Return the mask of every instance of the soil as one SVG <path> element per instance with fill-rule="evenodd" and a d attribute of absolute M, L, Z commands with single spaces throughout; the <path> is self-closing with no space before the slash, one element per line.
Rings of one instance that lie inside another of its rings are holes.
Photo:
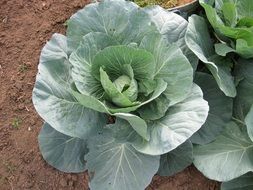
<path fill-rule="evenodd" d="M 66 174 L 58 171 L 48 165 L 42 158 L 38 148 L 37 138 L 42 122 L 42 121 L 35 111 L 31 100 L 31 96 L 37 70 L 38 61 L 41 49 L 54 32 L 65 33 L 65 28 L 64 23 L 73 13 L 87 4 L 86 0 L 2 0 L 0 2 L 0 190 L 26 190 L 30 189 L 35 190 L 88 190 L 88 177 L 87 173 L 79 174 Z M 152 190 L 214 190 L 218 189 L 218 184 L 205 178 L 193 167 L 189 167 L 182 172 L 172 177 L 161 177 L 155 176 L 152 183 L 147 189 Z"/>
<path fill-rule="evenodd" d="M 195 0 L 134 0 L 134 2 L 136 2 L 139 6 L 144 7 L 150 5 L 155 5 L 157 4 L 163 7 L 164 8 L 169 9 L 167 8 L 172 8 L 178 6 L 184 5 L 194 1 Z"/>

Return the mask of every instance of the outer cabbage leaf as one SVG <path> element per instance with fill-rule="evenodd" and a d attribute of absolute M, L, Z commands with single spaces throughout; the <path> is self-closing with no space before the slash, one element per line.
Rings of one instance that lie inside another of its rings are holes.
<path fill-rule="evenodd" d="M 207 177 L 214 180 L 221 181 L 226 181 L 231 180 L 253 170 L 253 142 L 249 138 L 247 132 L 244 128 L 239 127 L 236 123 L 231 122 L 227 127 L 225 131 L 213 142 L 209 144 L 201 146 L 194 146 L 194 165 Z"/>
<path fill-rule="evenodd" d="M 225 58 L 220 57 L 215 55 L 215 53 L 209 33 L 204 19 L 203 18 L 196 15 L 192 15 L 189 19 L 189 24 L 187 28 L 186 36 L 186 43 L 188 46 L 208 68 L 214 77 L 219 87 L 227 96 L 234 97 L 236 96 L 236 91 L 234 83 L 234 80 L 230 72 L 231 72 L 230 66 L 232 62 Z M 201 28 L 201 30 L 198 29 Z"/>
<path fill-rule="evenodd" d="M 72 65 L 73 65 L 72 72 L 72 76 L 78 91 L 84 94 L 88 93 L 89 94 L 93 95 L 98 98 L 101 98 L 103 95 L 103 89 L 100 82 L 93 77 L 91 75 L 91 65 L 94 58 L 96 54 L 108 46 L 117 45 L 119 44 L 111 37 L 106 34 L 99 32 L 91 32 L 83 37 L 78 48 L 71 54 L 69 60 Z"/>
<path fill-rule="evenodd" d="M 159 6 L 150 6 L 152 7 L 147 7 L 143 9 L 150 15 L 152 20 L 155 24 L 165 39 L 167 39 L 167 42 L 171 44 L 175 43 L 180 47 L 184 54 L 188 59 L 192 66 L 194 71 L 197 69 L 198 59 L 195 55 L 187 46 L 184 39 L 188 22 L 182 17 L 174 13 L 168 11 L 164 9 Z"/>
<path fill-rule="evenodd" d="M 248 134 L 252 141 L 253 139 L 253 110 L 253 95 L 252 97 L 253 91 L 253 78 L 252 74 L 253 70 L 253 60 L 247 60 L 239 59 L 238 62 L 236 69 L 236 76 L 240 81 L 237 87 L 238 93 L 238 95 L 235 100 L 234 107 L 234 115 L 237 120 L 239 120 L 247 126 Z"/>
<path fill-rule="evenodd" d="M 221 190 L 249 190 L 253 189 L 253 173 L 251 172 L 250 172 L 246 174 L 241 176 L 240 177 L 233 180 L 227 182 L 223 182 L 221 185 Z"/>
<path fill-rule="evenodd" d="M 232 98 L 225 96 L 219 88 L 213 77 L 211 75 L 204 73 L 196 73 L 194 81 L 200 86 L 202 90 L 204 95 L 204 99 L 208 102 L 210 110 L 206 121 L 199 131 L 198 131 L 191 137 L 191 141 L 196 144 L 204 144 L 208 143 L 212 141 L 222 132 L 229 121 L 231 120 L 232 116 L 232 111 L 233 103 Z"/>
<path fill-rule="evenodd" d="M 154 76 L 159 79 L 163 79 L 168 84 L 167 88 L 164 93 L 164 94 L 170 102 L 170 106 L 175 104 L 185 99 L 190 90 L 193 79 L 193 71 L 189 62 L 180 49 L 176 45 L 172 45 L 165 41 L 163 37 L 159 34 L 155 34 L 148 35 L 144 37 L 139 47 L 151 52 L 154 56 L 156 65 Z"/>
<path fill-rule="evenodd" d="M 122 189 L 126 190 L 133 189 L 139 190 L 143 189 L 151 182 L 153 175 L 157 172 L 159 165 L 160 156 L 153 156 L 145 155 L 136 151 L 131 145 L 131 144 L 123 140 L 119 141 L 114 137 L 112 129 L 108 130 L 109 131 L 104 130 L 101 134 L 94 137 L 89 142 L 89 149 L 90 151 L 85 158 L 87 161 L 87 165 L 91 178 L 90 186 L 92 189 L 101 190 L 107 189 L 114 190 Z M 116 124 L 112 126 L 116 129 L 121 126 L 116 123 Z M 121 134 L 125 132 L 122 130 Z"/>
<path fill-rule="evenodd" d="M 250 110 L 248 113 L 245 118 L 245 124 L 246 124 L 249 136 L 253 142 L 253 103 Z"/>
<path fill-rule="evenodd" d="M 187 167 L 188 166 L 192 164 L 193 160 L 193 148 L 192 143 L 188 140 L 182 144 L 175 149 L 168 153 L 161 156 L 160 162 L 160 166 L 158 171 L 158 175 L 163 176 L 170 176 L 175 174 L 181 171 Z"/>
<path fill-rule="evenodd" d="M 155 120 L 160 118 L 164 116 L 170 105 L 170 100 L 163 94 L 160 95 L 160 96 L 155 99 L 151 102 L 142 106 L 141 108 L 137 110 L 137 111 L 143 119 L 148 120 Z"/>
<path fill-rule="evenodd" d="M 207 102 L 203 99 L 203 95 L 201 89 L 196 85 L 194 83 L 192 89 L 187 98 L 179 103 L 169 108 L 164 117 L 158 120 L 153 121 L 148 124 L 148 129 L 150 133 L 150 141 L 145 141 L 144 139 L 136 138 L 133 143 L 133 146 L 139 151 L 146 154 L 155 155 L 160 155 L 168 152 L 174 149 L 184 142 L 198 130 L 201 129 L 200 128 L 206 120 L 208 113 L 209 108 Z"/>
<path fill-rule="evenodd" d="M 86 171 L 84 156 L 88 151 L 86 145 L 85 141 L 76 137 L 71 137 L 63 134 L 57 131 L 49 125 L 50 124 L 45 123 L 42 128 L 38 137 L 40 150 L 44 159 L 51 165 L 61 171 L 66 172 L 76 173 Z"/>
<path fill-rule="evenodd" d="M 238 81 L 240 81 L 237 87 L 238 94 L 235 100 L 234 107 L 234 113 L 235 117 L 243 121 L 245 117 L 249 111 L 251 106 L 253 103 L 253 95 L 252 97 L 253 91 L 253 79 L 252 75 L 253 69 L 253 60 L 245 60 L 239 59 L 235 69 L 235 74 Z"/>
<path fill-rule="evenodd" d="M 215 44 L 215 51 L 218 55 L 225 56 L 226 56 L 226 54 L 233 52 L 235 52 L 235 50 L 227 45 L 228 44 L 222 43 L 217 43 L 219 44 Z"/>
<path fill-rule="evenodd" d="M 106 122 L 105 115 L 86 108 L 79 103 L 72 94 L 70 85 L 73 81 L 71 77 L 71 64 L 68 62 L 66 38 L 62 35 L 58 34 L 54 34 L 52 38 L 43 49 L 41 54 L 38 74 L 37 74 L 35 86 L 33 92 L 33 103 L 40 116 L 51 126 L 58 131 L 66 135 L 85 139 L 95 131 L 103 126 Z"/>
<path fill-rule="evenodd" d="M 114 115 L 120 118 L 127 120 L 128 122 L 137 133 L 144 138 L 144 139 L 149 140 L 150 138 L 147 128 L 147 124 L 146 124 L 145 120 L 142 119 L 136 115 L 135 115 L 128 113 L 115 113 Z"/>
<path fill-rule="evenodd" d="M 99 3 L 95 3 L 88 5 L 83 9 L 79 11 L 71 17 L 68 23 L 67 33 L 69 53 L 77 48 L 83 36 L 91 32 L 101 32 L 106 34 L 112 37 L 116 40 L 121 44 L 129 44 L 132 42 L 139 43 L 143 37 L 147 34 L 156 30 L 156 27 L 152 24 L 149 16 L 135 4 L 129 1 L 115 0 L 105 0 Z"/>

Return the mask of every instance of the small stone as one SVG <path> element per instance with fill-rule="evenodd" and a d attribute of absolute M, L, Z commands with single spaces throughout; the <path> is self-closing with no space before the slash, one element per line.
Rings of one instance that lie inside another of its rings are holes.
<path fill-rule="evenodd" d="M 8 21 L 8 16 L 4 16 L 6 17 L 1 21 L 6 24 Z"/>
<path fill-rule="evenodd" d="M 31 127 L 28 127 L 28 131 L 31 131 Z"/>
<path fill-rule="evenodd" d="M 21 38 L 16 38 L 16 42 L 18 43 L 21 42 Z"/>
<path fill-rule="evenodd" d="M 23 110 L 25 108 L 24 104 L 19 104 L 18 107 L 19 110 Z"/>

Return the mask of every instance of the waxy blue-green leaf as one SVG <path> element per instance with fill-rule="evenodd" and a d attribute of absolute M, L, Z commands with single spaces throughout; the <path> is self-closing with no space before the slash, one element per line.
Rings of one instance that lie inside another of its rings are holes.
<path fill-rule="evenodd" d="M 148 141 L 149 141 L 150 137 L 148 132 L 147 125 L 145 121 L 146 120 L 144 120 L 138 116 L 130 113 L 116 113 L 113 115 L 122 119 L 124 119 L 129 122 L 129 123 L 136 132 L 143 138 Z"/>
<path fill-rule="evenodd" d="M 188 166 L 192 164 L 193 160 L 193 148 L 192 143 L 188 140 L 182 144 L 175 149 L 168 153 L 163 155 L 161 155 L 159 171 L 158 169 L 158 175 L 163 176 L 170 176 L 175 174 L 183 170 L 184 169 Z"/>
<path fill-rule="evenodd" d="M 151 181 L 153 176 L 157 171 L 159 167 L 160 156 L 151 156 L 140 153 L 133 148 L 130 143 L 122 140 L 118 141 L 113 137 L 113 133 L 111 130 L 105 131 L 101 134 L 94 137 L 92 139 L 89 143 L 89 152 L 85 158 L 87 161 L 87 167 L 89 172 L 91 176 L 91 181 L 89 185 L 92 190 L 120 190 L 118 189 L 127 190 L 131 189 L 138 190 L 142 190 L 146 188 Z"/>
<path fill-rule="evenodd" d="M 193 70 L 189 62 L 182 52 L 175 44 L 171 44 L 164 40 L 164 39 L 159 33 L 154 33 L 144 37 L 140 45 L 140 47 L 152 53 L 155 59 L 156 66 L 154 76 L 155 74 L 155 78 L 160 78 L 164 80 L 168 84 L 167 88 L 163 94 L 165 95 L 170 102 L 170 106 L 175 104 L 185 99 L 187 95 L 191 89 L 191 85 L 193 80 Z"/>
<path fill-rule="evenodd" d="M 71 52 L 77 48 L 83 36 L 90 32 L 101 32 L 106 34 L 112 37 L 116 40 L 121 44 L 127 45 L 133 42 L 139 43 L 144 36 L 149 33 L 156 31 L 156 28 L 151 22 L 149 15 L 132 2 L 128 1 L 116 0 L 104 0 L 104 1 L 87 5 L 84 9 L 80 10 L 69 19 L 67 31 L 68 43 L 69 52 Z"/>
<path fill-rule="evenodd" d="M 233 101 L 232 98 L 225 96 L 219 88 L 213 77 L 211 75 L 204 73 L 196 73 L 194 81 L 200 86 L 202 90 L 204 95 L 204 99 L 208 102 L 210 110 L 209 111 L 207 119 L 203 126 L 191 137 L 191 142 L 197 144 L 204 144 L 208 143 L 212 141 L 222 132 L 229 121 L 231 120 L 232 116 Z"/>
<path fill-rule="evenodd" d="M 253 98 L 251 95 L 253 92 L 253 78 L 252 74 L 253 70 L 253 59 L 249 59 L 247 60 L 243 59 L 239 59 L 237 62 L 235 69 L 235 74 L 236 78 L 239 82 L 239 85 L 238 83 L 237 87 L 238 94 L 235 100 L 235 104 L 236 108 L 237 111 L 235 115 L 239 118 L 242 119 L 244 119 L 244 117 L 248 112 L 249 111 L 251 106 L 253 103 Z"/>
<path fill-rule="evenodd" d="M 41 129 L 38 139 L 39 141 L 39 147 L 43 157 L 50 165 L 56 168 L 61 171 L 66 172 L 76 173 L 85 171 L 86 170 L 84 157 L 87 152 L 88 152 L 85 141 L 76 137 L 71 137 L 63 134 L 57 131 L 48 124 L 46 122 Z"/>
<path fill-rule="evenodd" d="M 88 5 L 83 9 L 77 12 L 76 14 L 72 15 L 68 22 L 67 34 L 68 40 L 69 51 L 73 51 L 78 47 L 79 43 L 82 39 L 82 37 L 91 32 L 99 32 L 107 34 L 111 36 L 118 33 L 124 31 L 127 25 L 129 18 L 129 11 L 134 11 L 137 7 L 136 5 L 130 2 L 116 1 L 111 5 L 110 1 L 105 1 L 101 3 L 93 3 Z M 121 13 L 120 15 L 115 12 L 116 9 Z"/>
<path fill-rule="evenodd" d="M 253 95 L 252 97 L 253 91 L 253 78 L 252 74 L 253 70 L 253 60 L 251 59 L 247 60 L 239 59 L 237 65 L 235 74 L 238 79 L 240 81 L 237 87 L 238 95 L 235 100 L 234 105 L 234 114 L 236 119 L 238 119 L 247 126 L 248 134 L 252 141 L 253 139 Z"/>
<path fill-rule="evenodd" d="M 180 47 L 184 54 L 188 59 L 192 66 L 194 71 L 197 69 L 198 59 L 195 55 L 187 46 L 184 39 L 188 22 L 182 17 L 174 13 L 168 11 L 164 9 L 159 6 L 150 6 L 152 7 L 147 7 L 143 9 L 150 15 L 152 20 L 155 24 L 164 38 L 166 39 L 169 44 L 175 43 Z"/>
<path fill-rule="evenodd" d="M 144 139 L 136 138 L 135 142 L 133 142 L 133 146 L 139 151 L 146 154 L 155 155 L 160 155 L 168 152 L 174 149 L 184 142 L 198 130 L 199 130 L 206 120 L 208 113 L 209 108 L 207 102 L 203 99 L 203 95 L 201 89 L 195 84 L 193 84 L 192 89 L 187 98 L 179 103 L 169 108 L 164 117 L 158 120 L 153 121 L 148 123 L 148 129 L 150 133 L 150 141 L 145 141 Z"/>
<path fill-rule="evenodd" d="M 214 77 L 219 87 L 225 94 L 226 95 L 230 97 L 235 97 L 236 95 L 236 90 L 235 88 L 233 76 L 231 74 L 231 70 L 230 65 L 233 63 L 229 60 L 215 55 L 215 53 L 205 20 L 201 17 L 196 15 L 192 15 L 189 19 L 189 23 L 187 28 L 186 37 L 185 39 L 188 46 L 207 67 L 210 71 Z M 198 29 L 201 28 L 201 30 Z"/>
<path fill-rule="evenodd" d="M 41 54 L 39 68 L 38 67 L 39 73 L 37 74 L 35 86 L 33 90 L 33 103 L 37 112 L 47 123 L 58 131 L 66 135 L 85 139 L 95 131 L 106 123 L 105 115 L 86 108 L 80 104 L 72 94 L 70 85 L 73 81 L 71 77 L 71 65 L 68 61 L 66 41 L 66 37 L 56 33 L 43 49 Z"/>
<path fill-rule="evenodd" d="M 149 140 L 149 135 L 147 131 L 147 125 L 145 121 L 143 119 L 136 115 L 129 113 L 117 112 L 113 113 L 111 112 L 112 110 L 107 107 L 106 106 L 104 103 L 98 100 L 94 97 L 88 95 L 84 95 L 77 92 L 73 90 L 72 92 L 79 102 L 86 107 L 93 109 L 98 112 L 102 112 L 127 120 L 131 125 L 136 132 L 142 137 L 147 140 Z M 129 107 L 125 109 L 131 110 L 132 107 Z M 137 109 L 136 107 L 134 110 Z"/>
<path fill-rule="evenodd" d="M 253 143 L 253 103 L 250 110 L 248 113 L 245 118 L 245 124 L 246 124 L 249 136 Z"/>
<path fill-rule="evenodd" d="M 160 95 L 160 96 L 155 99 L 151 102 L 147 104 L 146 104 L 141 107 L 137 111 L 143 119 L 148 120 L 156 120 L 164 116 L 166 112 L 170 106 L 170 100 L 163 94 Z"/>
<path fill-rule="evenodd" d="M 237 64 L 235 68 L 235 74 L 236 78 L 240 81 L 237 87 L 238 94 L 235 100 L 234 107 L 234 113 L 237 118 L 243 121 L 245 117 L 249 111 L 253 102 L 253 95 L 252 97 L 253 91 L 253 78 L 252 74 L 253 70 L 253 60 L 251 59 L 247 60 L 241 59 L 239 59 Z"/>
<path fill-rule="evenodd" d="M 245 127 L 239 127 L 236 123 L 232 122 L 226 127 L 226 129 L 216 140 L 211 143 L 202 146 L 198 145 L 194 146 L 194 164 L 198 170 L 202 172 L 205 176 L 211 179 L 219 181 L 228 181 L 240 176 L 250 171 L 253 171 L 253 142 L 249 138 Z"/>
<path fill-rule="evenodd" d="M 219 44 L 215 44 L 215 51 L 218 55 L 225 56 L 226 56 L 226 54 L 237 51 L 235 50 L 227 45 L 228 44 L 221 43 L 217 43 Z"/>
<path fill-rule="evenodd" d="M 94 58 L 97 53 L 107 47 L 113 45 L 117 45 L 118 43 L 111 37 L 104 33 L 98 32 L 91 32 L 83 37 L 78 47 L 70 56 L 69 60 L 72 65 L 73 65 L 72 72 L 72 77 L 78 90 L 79 91 L 84 94 L 87 93 L 91 95 L 93 95 L 99 98 L 103 96 L 103 92 L 104 92 L 102 87 L 100 81 L 91 76 L 91 65 Z"/>
<path fill-rule="evenodd" d="M 253 172 L 250 172 L 237 178 L 227 182 L 223 182 L 221 185 L 221 190 L 249 190 L 253 189 Z"/>

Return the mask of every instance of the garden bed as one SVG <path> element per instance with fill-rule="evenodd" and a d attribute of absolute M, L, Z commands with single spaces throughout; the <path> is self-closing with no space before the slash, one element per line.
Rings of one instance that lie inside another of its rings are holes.
<path fill-rule="evenodd" d="M 50 190 L 54 189 L 58 190 L 63 189 L 88 189 L 88 174 L 65 174 L 58 171 L 50 166 L 44 161 L 38 148 L 37 136 L 42 124 L 41 120 L 34 109 L 31 99 L 31 96 L 37 70 L 38 61 L 41 49 L 54 32 L 65 33 L 65 28 L 64 23 L 70 16 L 85 5 L 88 1 L 76 0 L 71 1 L 65 0 L 49 0 L 45 1 L 27 0 L 2 0 L 0 4 L 0 80 L 1 87 L 0 100 L 0 184 L 1 190 L 14 189 L 37 189 Z M 180 173 L 171 177 L 154 177 L 152 184 L 147 189 L 193 190 L 218 189 L 218 184 L 205 178 L 193 167 L 190 167 Z"/>

